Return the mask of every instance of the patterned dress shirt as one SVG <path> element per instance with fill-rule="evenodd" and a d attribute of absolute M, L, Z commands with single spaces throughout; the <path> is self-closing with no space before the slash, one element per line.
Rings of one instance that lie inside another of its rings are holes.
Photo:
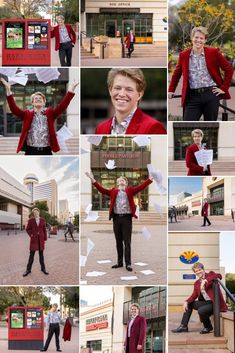
<path fill-rule="evenodd" d="M 71 40 L 68 33 L 66 26 L 62 27 L 59 27 L 60 41 L 60 43 L 64 43 L 72 41 Z"/>
<path fill-rule="evenodd" d="M 125 191 L 126 190 L 119 190 L 117 195 L 114 207 L 114 213 L 117 214 L 130 214 L 131 212 L 131 211 L 127 195 Z"/>
<path fill-rule="evenodd" d="M 111 134 L 114 135 L 120 135 L 125 134 L 128 127 L 133 116 L 135 112 L 135 111 L 131 113 L 120 123 L 119 124 L 115 116 L 113 118 L 111 128 Z"/>
<path fill-rule="evenodd" d="M 27 145 L 34 147 L 46 147 L 50 146 L 49 140 L 49 136 L 48 123 L 47 118 L 45 114 L 45 110 L 40 112 L 35 112 L 34 115 L 30 129 L 27 136 Z"/>
<path fill-rule="evenodd" d="M 201 54 L 197 55 L 194 54 L 192 49 L 190 54 L 189 61 L 189 81 L 190 89 L 199 89 L 197 88 L 216 86 L 216 84 L 210 75 L 208 71 L 206 63 L 204 49 Z"/>

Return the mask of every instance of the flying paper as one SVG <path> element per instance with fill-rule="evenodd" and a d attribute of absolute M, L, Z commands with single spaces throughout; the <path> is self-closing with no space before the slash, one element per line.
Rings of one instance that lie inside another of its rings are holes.
<path fill-rule="evenodd" d="M 99 218 L 98 213 L 97 211 L 89 211 L 89 213 L 87 215 L 86 219 L 83 221 L 90 222 L 94 222 Z"/>
<path fill-rule="evenodd" d="M 143 147 L 148 145 L 152 142 L 151 141 L 147 136 L 140 136 L 142 135 L 138 136 L 132 139 L 139 147 Z"/>
<path fill-rule="evenodd" d="M 153 166 L 154 165 L 148 164 L 147 165 L 148 171 L 149 173 L 153 178 L 155 182 L 161 185 L 162 183 L 163 178 L 161 172 L 156 170 Z"/>
<path fill-rule="evenodd" d="M 41 82 L 45 83 L 45 84 L 53 80 L 57 80 L 59 78 L 60 74 L 60 73 L 57 68 L 38 68 L 36 73 L 37 79 Z"/>
<path fill-rule="evenodd" d="M 138 217 L 139 220 L 140 211 L 140 208 L 138 204 L 136 207 L 135 215 Z"/>
<path fill-rule="evenodd" d="M 115 161 L 113 160 L 108 160 L 108 163 L 105 163 L 106 168 L 110 170 L 114 169 L 118 166 L 115 165 Z"/>
<path fill-rule="evenodd" d="M 57 132 L 57 137 L 60 148 L 63 152 L 68 152 L 68 147 L 67 149 L 66 140 L 67 140 L 73 136 L 73 135 L 70 130 L 65 126 L 67 125 L 63 125 Z"/>
<path fill-rule="evenodd" d="M 102 276 L 106 274 L 106 272 L 93 271 L 91 272 L 87 272 L 86 276 L 89 277 L 97 277 Z"/>
<path fill-rule="evenodd" d="M 81 155 L 86 154 L 91 152 L 89 151 L 88 151 L 82 148 L 80 148 L 80 153 Z"/>
<path fill-rule="evenodd" d="M 142 234 L 145 240 L 149 240 L 151 238 L 151 234 L 146 227 L 143 227 L 142 230 Z"/>
<path fill-rule="evenodd" d="M 87 257 L 88 257 L 91 251 L 95 246 L 95 245 L 90 238 L 89 240 L 88 238 L 87 243 Z"/>
<path fill-rule="evenodd" d="M 92 209 L 92 204 L 90 204 L 86 207 L 85 212 L 86 214 L 90 214 L 89 213 Z"/>
<path fill-rule="evenodd" d="M 28 80 L 28 77 L 26 75 L 22 74 L 17 74 L 13 76 L 8 76 L 8 81 L 10 85 L 19 84 L 25 86 Z"/>
<path fill-rule="evenodd" d="M 17 72 L 18 68 L 0 68 L 0 74 L 4 75 L 8 77 L 11 76 L 15 76 L 16 72 Z"/>
<path fill-rule="evenodd" d="M 162 212 L 161 207 L 159 204 L 155 203 L 154 202 L 154 207 L 157 213 L 159 213 L 161 217 L 163 216 Z"/>
<path fill-rule="evenodd" d="M 89 136 L 87 139 L 87 141 L 94 145 L 98 146 L 100 144 L 102 140 L 103 136 Z"/>
<path fill-rule="evenodd" d="M 80 255 L 80 265 L 81 267 L 85 267 L 87 260 L 87 256 Z"/>

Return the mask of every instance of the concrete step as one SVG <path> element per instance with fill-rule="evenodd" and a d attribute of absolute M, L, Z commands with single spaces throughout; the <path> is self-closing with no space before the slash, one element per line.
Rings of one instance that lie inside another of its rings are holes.
<path fill-rule="evenodd" d="M 226 161 L 220 160 L 222 161 L 214 161 L 211 167 L 212 173 L 213 175 L 217 175 L 218 172 L 221 175 L 231 175 L 231 174 L 235 175 L 235 162 L 233 161 Z M 185 161 L 170 161 L 168 164 L 168 170 L 169 174 L 174 175 L 185 175 L 187 174 L 187 170 Z"/>
<path fill-rule="evenodd" d="M 81 52 L 80 50 L 81 55 L 81 59 L 98 59 L 97 55 L 96 57 L 95 54 L 91 53 L 83 47 L 81 47 Z"/>
<path fill-rule="evenodd" d="M 193 353 L 227 353 L 231 353 L 228 349 L 218 348 L 217 347 L 213 348 L 202 348 L 200 347 L 198 348 L 194 346 L 193 349 Z M 174 348 L 170 347 L 168 351 L 170 353 L 192 353 L 192 348 Z"/>

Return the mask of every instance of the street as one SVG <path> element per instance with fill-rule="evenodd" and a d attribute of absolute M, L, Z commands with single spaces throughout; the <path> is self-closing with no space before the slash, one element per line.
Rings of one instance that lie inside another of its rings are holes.
<path fill-rule="evenodd" d="M 221 231 L 225 230 L 230 231 L 235 231 L 235 224 L 232 220 L 231 217 L 219 216 L 209 216 L 209 219 L 211 223 L 211 226 L 206 225 L 205 227 L 200 227 L 203 223 L 203 217 L 198 216 L 194 216 L 196 217 L 192 217 L 183 219 L 177 219 L 177 223 L 176 224 L 173 220 L 173 223 L 168 223 L 169 228 L 168 226 L 169 231 L 204 231 L 202 232 L 209 231 Z"/>
<path fill-rule="evenodd" d="M 64 240 L 63 231 L 59 231 L 57 235 L 52 235 L 45 244 L 44 258 L 45 260 L 46 269 L 50 275 L 46 275 L 41 272 L 40 268 L 38 252 L 36 251 L 31 274 L 26 277 L 22 277 L 22 275 L 25 271 L 29 255 L 29 236 L 24 232 L 19 232 L 16 234 L 12 230 L 8 236 L 6 232 L 0 231 L 0 247 L 1 251 L 0 262 L 0 285 L 77 285 L 79 281 L 79 251 L 78 234 L 75 234 L 76 243 L 70 237 L 66 243 Z"/>

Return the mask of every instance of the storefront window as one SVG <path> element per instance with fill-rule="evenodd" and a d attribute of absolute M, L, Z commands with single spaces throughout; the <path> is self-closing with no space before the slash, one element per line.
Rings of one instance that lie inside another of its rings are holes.
<path fill-rule="evenodd" d="M 87 348 L 92 348 L 94 352 L 95 351 L 102 351 L 102 340 L 96 340 L 92 341 L 87 341 Z"/>

